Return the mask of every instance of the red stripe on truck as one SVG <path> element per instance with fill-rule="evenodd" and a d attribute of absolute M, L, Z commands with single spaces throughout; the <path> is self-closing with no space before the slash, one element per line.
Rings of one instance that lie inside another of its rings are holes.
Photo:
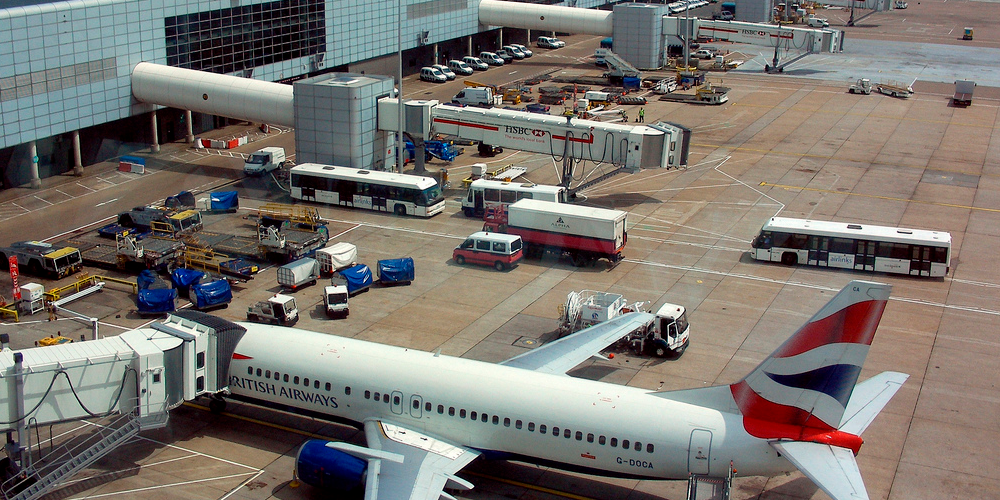
<path fill-rule="evenodd" d="M 621 251 L 625 247 L 616 248 L 614 240 L 609 240 L 536 230 L 521 227 L 509 226 L 506 233 L 519 235 L 525 243 L 560 248 L 567 251 L 578 250 L 599 253 L 610 257 Z"/>

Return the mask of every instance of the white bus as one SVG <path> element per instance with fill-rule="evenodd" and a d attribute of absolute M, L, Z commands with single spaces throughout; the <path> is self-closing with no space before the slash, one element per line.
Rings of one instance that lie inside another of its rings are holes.
<path fill-rule="evenodd" d="M 752 240 L 750 254 L 753 259 L 778 262 L 788 265 L 803 264 L 846 269 L 936 277 L 944 277 L 949 271 L 951 252 L 951 235 L 947 232 L 899 228 L 862 224 L 819 221 L 790 218 L 774 217 L 764 224 L 758 236 Z"/>
<path fill-rule="evenodd" d="M 463 213 L 468 217 L 483 217 L 486 207 L 504 207 L 515 202 L 520 199 L 527 198 L 545 201 L 566 203 L 566 188 L 561 186 L 553 186 L 528 183 L 507 182 L 495 180 L 477 179 L 471 183 L 467 195 L 462 202 Z"/>
<path fill-rule="evenodd" d="M 294 167 L 290 170 L 291 180 L 291 197 L 295 199 L 379 211 L 392 212 L 398 215 L 411 215 L 430 217 L 444 210 L 445 200 L 438 182 L 430 177 L 316 164 L 306 163 Z"/>

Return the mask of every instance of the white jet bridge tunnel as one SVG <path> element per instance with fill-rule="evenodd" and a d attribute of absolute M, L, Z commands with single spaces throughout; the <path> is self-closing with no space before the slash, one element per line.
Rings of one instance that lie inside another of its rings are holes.
<path fill-rule="evenodd" d="M 228 389 L 229 366 L 235 347 L 246 330 L 237 324 L 195 311 L 181 311 L 145 328 L 102 339 L 14 351 L 5 347 L 0 353 L 0 429 L 7 431 L 8 439 L 5 449 L 8 467 L 1 471 L 0 495 L 9 500 L 28 500 L 41 497 L 143 430 L 166 426 L 169 410 L 188 400 Z M 110 424 L 93 426 L 99 430 L 77 442 L 74 448 L 50 452 L 40 461 L 43 447 L 31 441 L 37 427 L 86 419 L 114 417 Z"/>

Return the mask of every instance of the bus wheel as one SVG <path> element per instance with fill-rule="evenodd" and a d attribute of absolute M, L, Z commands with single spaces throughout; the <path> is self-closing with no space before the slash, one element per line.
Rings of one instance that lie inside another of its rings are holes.
<path fill-rule="evenodd" d="M 506 268 L 505 264 L 501 261 L 496 261 L 494 265 L 494 266 L 497 271 L 503 272 Z"/>
<path fill-rule="evenodd" d="M 394 210 L 396 215 L 403 216 L 407 215 L 406 214 L 406 209 L 405 205 L 397 204 Z"/>
<path fill-rule="evenodd" d="M 789 266 L 797 264 L 797 254 L 790 252 L 786 252 L 782 254 L 781 263 Z"/>

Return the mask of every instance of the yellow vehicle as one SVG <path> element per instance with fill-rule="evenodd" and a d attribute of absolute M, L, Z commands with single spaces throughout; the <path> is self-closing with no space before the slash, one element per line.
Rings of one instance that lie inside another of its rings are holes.
<path fill-rule="evenodd" d="M 511 102 L 516 105 L 521 103 L 521 98 L 522 92 L 518 89 L 503 89 L 503 101 L 507 101 Z"/>
<path fill-rule="evenodd" d="M 963 36 L 962 40 L 973 40 L 973 31 L 974 31 L 972 27 L 965 27 L 964 30 Z"/>
<path fill-rule="evenodd" d="M 74 341 L 72 339 L 64 336 L 60 336 L 50 337 L 43 338 L 38 341 L 38 346 L 49 346 L 62 344 L 67 343 L 71 343 Z"/>

